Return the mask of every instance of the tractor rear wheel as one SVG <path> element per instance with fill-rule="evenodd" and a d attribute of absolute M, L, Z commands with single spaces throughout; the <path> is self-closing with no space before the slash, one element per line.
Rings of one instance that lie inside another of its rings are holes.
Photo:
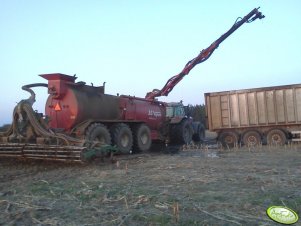
<path fill-rule="evenodd" d="M 137 152 L 142 152 L 147 151 L 150 149 L 152 142 L 151 136 L 151 132 L 149 128 L 146 124 L 137 124 L 139 125 L 135 125 L 133 129 L 134 133 L 134 151 Z"/>
<path fill-rule="evenodd" d="M 205 138 L 205 129 L 203 125 L 201 124 L 199 124 L 197 128 L 197 130 L 195 134 L 194 132 L 192 139 L 194 140 L 192 141 L 199 142 L 203 142 Z"/>
<path fill-rule="evenodd" d="M 172 136 L 171 137 L 172 143 L 179 144 L 187 144 L 191 143 L 193 134 L 193 129 L 191 124 L 190 121 L 186 120 L 183 120 L 182 122 L 172 127 L 171 132 Z"/>
<path fill-rule="evenodd" d="M 127 124 L 121 123 L 117 123 L 119 124 L 113 125 L 110 129 L 111 135 L 112 137 L 113 145 L 117 145 L 116 146 L 120 152 L 125 153 L 131 153 L 133 144 L 133 139 L 132 132 L 130 128 Z"/>

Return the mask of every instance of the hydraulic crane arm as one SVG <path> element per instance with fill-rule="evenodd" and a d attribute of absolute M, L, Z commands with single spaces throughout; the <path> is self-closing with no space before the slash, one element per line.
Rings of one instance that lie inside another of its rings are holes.
<path fill-rule="evenodd" d="M 252 22 L 257 19 L 262 19 L 265 17 L 262 13 L 257 10 L 260 8 L 255 8 L 248 14 L 243 18 L 239 17 L 231 28 L 207 48 L 202 50 L 198 56 L 188 62 L 180 73 L 170 78 L 165 85 L 161 90 L 155 89 L 151 92 L 147 93 L 145 98 L 151 100 L 157 97 L 164 96 L 168 96 L 168 95 L 172 90 L 183 78 L 183 77 L 189 73 L 191 69 L 195 67 L 196 65 L 205 61 L 211 56 L 215 49 L 217 49 L 220 43 L 221 43 L 227 38 L 242 25 L 245 23 L 249 23 Z"/>

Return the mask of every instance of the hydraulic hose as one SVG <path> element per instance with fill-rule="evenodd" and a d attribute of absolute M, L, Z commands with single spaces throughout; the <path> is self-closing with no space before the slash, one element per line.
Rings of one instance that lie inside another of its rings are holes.
<path fill-rule="evenodd" d="M 35 96 L 36 96 L 34 91 L 30 88 L 37 87 L 48 87 L 48 84 L 44 83 L 33 83 L 35 84 L 30 84 L 22 86 L 22 89 L 30 93 L 31 95 L 28 99 L 24 100 L 27 102 L 32 106 L 35 101 Z"/>

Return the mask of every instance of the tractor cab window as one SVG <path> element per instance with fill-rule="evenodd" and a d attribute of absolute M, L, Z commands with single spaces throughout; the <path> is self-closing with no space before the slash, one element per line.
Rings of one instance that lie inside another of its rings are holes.
<path fill-rule="evenodd" d="M 174 115 L 175 117 L 180 116 L 184 116 L 185 114 L 183 107 L 175 107 L 174 110 Z"/>
<path fill-rule="evenodd" d="M 169 117 L 170 118 L 174 116 L 173 107 L 166 107 L 166 117 Z"/>
<path fill-rule="evenodd" d="M 180 106 L 172 106 L 174 107 L 169 106 L 167 107 L 166 108 L 166 117 L 172 118 L 173 117 L 180 117 L 185 115 L 184 108 Z"/>

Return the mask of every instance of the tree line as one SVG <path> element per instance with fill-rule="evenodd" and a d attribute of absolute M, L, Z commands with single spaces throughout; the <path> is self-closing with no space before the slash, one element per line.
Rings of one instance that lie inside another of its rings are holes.
<path fill-rule="evenodd" d="M 186 112 L 187 116 L 188 116 L 192 117 L 194 121 L 199 121 L 204 125 L 206 125 L 206 115 L 205 104 L 195 105 L 190 105 L 189 103 L 189 105 L 184 108 L 186 108 Z"/>

